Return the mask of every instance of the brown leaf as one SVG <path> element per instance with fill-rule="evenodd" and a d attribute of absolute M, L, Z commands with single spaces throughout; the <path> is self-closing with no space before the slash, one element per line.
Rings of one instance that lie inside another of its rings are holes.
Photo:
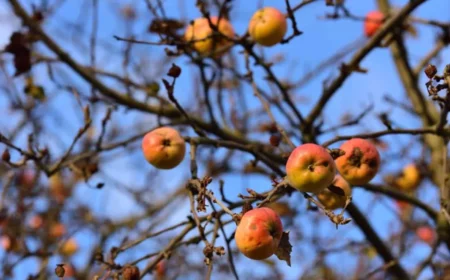
<path fill-rule="evenodd" d="M 340 196 L 345 196 L 345 193 L 343 189 L 334 185 L 330 185 L 328 188 L 329 190 L 335 194 L 339 195 Z"/>
<path fill-rule="evenodd" d="M 171 19 L 166 19 L 162 20 L 160 19 L 156 19 L 151 22 L 151 23 L 148 29 L 148 31 L 152 33 L 165 34 L 171 34 L 175 33 L 178 29 L 180 29 L 184 27 L 183 23 L 177 20 Z"/>
<path fill-rule="evenodd" d="M 24 48 L 26 48 L 26 36 L 19 32 L 14 32 L 10 37 L 10 41 L 8 45 L 6 46 L 4 51 L 12 54 L 16 54 L 23 51 Z"/>
<path fill-rule="evenodd" d="M 278 258 L 278 259 L 286 261 L 286 262 L 290 267 L 291 265 L 291 258 L 292 246 L 289 241 L 289 231 L 284 231 L 281 237 L 279 245 L 277 250 L 275 253 Z"/>

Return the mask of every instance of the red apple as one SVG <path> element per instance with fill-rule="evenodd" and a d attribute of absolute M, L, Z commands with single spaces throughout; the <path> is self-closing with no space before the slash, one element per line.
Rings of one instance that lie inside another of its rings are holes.
<path fill-rule="evenodd" d="M 65 273 L 64 275 L 64 279 L 71 278 L 69 277 L 74 277 L 76 273 L 76 271 L 73 265 L 69 264 L 64 264 Z"/>
<path fill-rule="evenodd" d="M 35 172 L 31 169 L 26 169 L 21 171 L 20 171 L 17 177 L 17 184 L 21 186 L 21 190 L 27 192 L 31 190 L 34 186 L 36 182 L 36 176 Z"/>
<path fill-rule="evenodd" d="M 339 172 L 346 181 L 353 185 L 362 185 L 368 183 L 377 173 L 379 169 L 381 160 L 380 161 L 380 156 L 374 144 L 367 140 L 358 138 L 354 138 L 348 141 L 347 141 L 341 145 L 340 149 L 344 151 L 344 155 L 337 158 L 335 162 Z"/>
<path fill-rule="evenodd" d="M 285 16 L 278 9 L 271 7 L 266 7 L 257 11 L 252 17 L 249 24 L 248 31 L 252 39 L 259 44 L 265 46 L 272 46 L 281 42 L 287 30 L 287 22 Z"/>
<path fill-rule="evenodd" d="M 54 223 L 54 224 L 50 226 L 50 234 L 49 232 L 50 237 L 55 238 L 60 238 L 66 234 L 66 228 L 64 224 L 60 223 Z"/>
<path fill-rule="evenodd" d="M 436 239 L 436 234 L 434 230 L 429 226 L 421 226 L 416 229 L 416 234 L 419 238 L 421 240 L 428 244 L 432 245 Z"/>
<path fill-rule="evenodd" d="M 384 14 L 382 12 L 378 11 L 370 11 L 366 16 L 366 18 L 364 22 L 364 32 L 366 36 L 366 37 L 370 37 L 374 35 L 382 25 L 383 23 L 384 18 Z"/>
<path fill-rule="evenodd" d="M 35 215 L 30 219 L 29 224 L 29 226 L 31 229 L 36 230 L 42 227 L 43 223 L 44 223 L 44 219 L 39 215 Z"/>
<path fill-rule="evenodd" d="M 162 169 L 172 169 L 181 163 L 185 156 L 185 144 L 184 140 L 180 135 L 177 130 L 169 127 L 161 127 L 150 132 L 145 135 L 142 142 L 142 149 L 144 156 L 148 162 L 157 168 Z"/>
<path fill-rule="evenodd" d="M 156 274 L 156 279 L 159 280 L 163 280 L 165 278 L 166 272 L 166 264 L 164 260 L 160 260 L 162 261 L 159 261 L 155 268 Z"/>
<path fill-rule="evenodd" d="M 20 252 L 21 247 L 19 242 L 15 237 L 7 235 L 4 235 L 0 237 L 0 243 L 1 245 L 6 251 L 11 252 L 16 252 L 16 253 Z"/>
<path fill-rule="evenodd" d="M 193 46 L 196 51 L 203 55 L 211 55 L 218 57 L 222 55 L 232 46 L 232 42 L 228 40 L 219 34 L 215 35 L 213 30 L 210 26 L 207 18 L 198 18 L 191 24 L 187 27 L 184 36 L 186 41 L 193 42 Z M 218 16 L 210 17 L 212 24 L 217 26 L 219 32 L 227 37 L 232 38 L 234 37 L 234 30 L 231 24 L 228 20 L 224 18 L 220 18 L 220 22 Z"/>
<path fill-rule="evenodd" d="M 249 211 L 244 214 L 235 232 L 235 238 L 238 249 L 246 256 L 251 259 L 258 260 L 266 259 L 275 253 L 278 247 L 282 235 L 283 229 L 281 221 L 278 215 L 272 209 L 265 207 L 257 208 Z"/>
<path fill-rule="evenodd" d="M 324 147 L 315 144 L 309 143 L 297 147 L 293 150 L 288 159 L 286 166 L 286 171 L 288 180 L 291 185 L 298 190 L 304 192 L 309 192 L 318 193 L 330 186 L 334 179 L 336 172 L 336 167 L 332 157 Z"/>
<path fill-rule="evenodd" d="M 332 183 L 334 186 L 341 189 L 344 195 L 342 196 L 329 190 L 330 189 L 326 188 L 321 192 L 317 196 L 318 199 L 325 208 L 329 210 L 333 210 L 344 207 L 348 196 L 351 196 L 352 190 L 348 182 L 339 175 L 336 175 L 334 180 Z"/>

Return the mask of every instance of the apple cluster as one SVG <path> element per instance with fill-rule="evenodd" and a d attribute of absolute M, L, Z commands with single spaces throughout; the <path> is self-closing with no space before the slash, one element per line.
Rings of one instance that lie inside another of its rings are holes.
<path fill-rule="evenodd" d="M 221 18 L 213 16 L 208 19 L 203 17 L 195 19 L 185 30 L 184 38 L 187 42 L 191 43 L 193 48 L 200 54 L 206 56 L 220 57 L 228 51 L 233 44 L 232 40 L 235 34 L 232 24 L 226 18 Z M 281 42 L 287 31 L 287 22 L 284 14 L 276 8 L 270 7 L 265 7 L 255 12 L 250 20 L 248 28 L 248 33 L 254 42 L 266 47 L 271 47 Z M 217 27 L 218 35 L 211 26 Z"/>
<path fill-rule="evenodd" d="M 331 210 L 345 207 L 347 199 L 352 193 L 351 185 L 367 184 L 377 173 L 380 166 L 380 155 L 373 143 L 365 139 L 355 138 L 343 143 L 339 149 L 344 153 L 335 160 L 324 147 L 311 143 L 306 143 L 295 148 L 290 155 L 286 164 L 286 178 L 289 184 L 299 191 L 313 193 L 326 209 Z M 240 252 L 250 259 L 261 260 L 270 257 L 277 251 L 283 232 L 282 221 L 275 211 L 267 207 L 262 207 L 248 211 L 242 216 L 235 233 L 236 244 Z M 232 39 L 235 34 L 233 27 L 227 19 L 214 16 L 209 18 L 199 18 L 195 20 L 187 27 L 184 37 L 199 54 L 207 56 L 220 57 L 232 46 Z M 183 161 L 186 151 L 185 142 L 177 130 L 169 127 L 160 127 L 146 134 L 142 142 L 142 150 L 145 158 L 150 164 L 159 169 L 173 169 Z M 287 30 L 287 23 L 285 15 L 275 8 L 265 7 L 255 12 L 248 25 L 248 34 L 257 43 L 263 46 L 270 47 L 282 42 Z M 384 16 L 381 12 L 370 12 L 367 17 L 364 25 L 366 37 L 372 36 L 381 27 Z M 334 190 L 329 190 L 332 185 Z M 216 31 L 221 34 L 219 37 Z"/>

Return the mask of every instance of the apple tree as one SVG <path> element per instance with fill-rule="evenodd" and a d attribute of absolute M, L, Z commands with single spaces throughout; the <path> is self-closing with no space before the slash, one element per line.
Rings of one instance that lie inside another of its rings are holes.
<path fill-rule="evenodd" d="M 5 0 L 0 3 L 0 86 L 1 121 L 0 126 L 0 203 L 1 279 L 387 279 L 450 279 L 450 192 L 448 155 L 450 96 L 450 2 L 446 0 L 381 0 L 363 1 L 341 0 L 287 0 L 283 1 L 201 0 L 192 1 L 156 0 L 135 1 L 129 0 Z"/>

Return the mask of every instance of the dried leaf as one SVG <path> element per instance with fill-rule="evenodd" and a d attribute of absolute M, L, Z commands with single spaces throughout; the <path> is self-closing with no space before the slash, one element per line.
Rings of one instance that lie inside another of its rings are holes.
<path fill-rule="evenodd" d="M 151 22 L 151 23 L 148 29 L 148 31 L 152 33 L 163 34 L 171 34 L 175 33 L 178 29 L 180 29 L 184 27 L 183 23 L 177 20 L 171 19 L 166 19 L 162 20 L 160 19 L 156 19 Z"/>
<path fill-rule="evenodd" d="M 28 72 L 31 68 L 31 52 L 27 45 L 26 46 L 27 41 L 25 35 L 19 32 L 15 32 L 11 35 L 9 44 L 6 46 L 4 51 L 10 53 L 14 55 L 14 66 L 16 69 L 15 77 L 23 73 Z"/>
<path fill-rule="evenodd" d="M 290 267 L 291 265 L 291 258 L 292 246 L 289 241 L 289 231 L 284 231 L 281 237 L 281 239 L 277 250 L 275 253 L 278 258 L 278 259 L 286 261 L 286 262 Z"/>
<path fill-rule="evenodd" d="M 345 193 L 343 189 L 334 185 L 330 185 L 328 188 L 331 192 L 340 196 L 345 196 Z"/>

